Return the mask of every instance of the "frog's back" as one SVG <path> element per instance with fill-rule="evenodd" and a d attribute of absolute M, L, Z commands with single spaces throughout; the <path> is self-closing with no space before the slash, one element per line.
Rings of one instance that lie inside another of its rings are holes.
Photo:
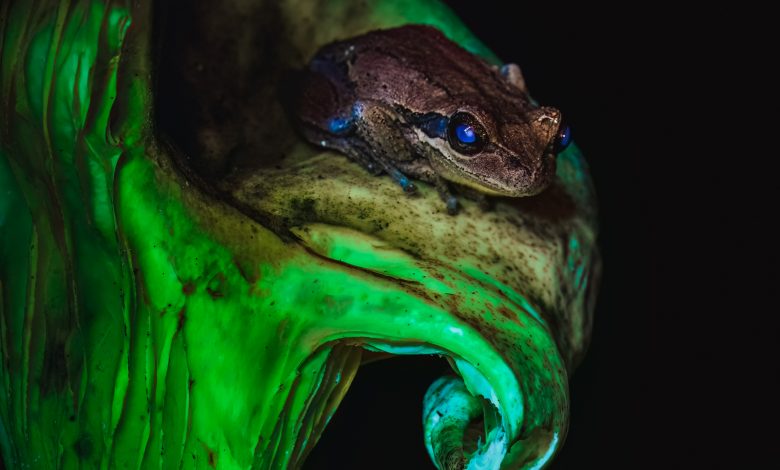
<path fill-rule="evenodd" d="M 312 62 L 327 64 L 343 76 L 343 82 L 351 84 L 355 99 L 362 100 L 368 99 L 385 101 L 391 105 L 402 103 L 411 110 L 423 113 L 431 109 L 456 108 L 459 101 L 478 95 L 482 99 L 500 94 L 499 100 L 518 99 L 517 91 L 508 86 L 497 71 L 490 67 L 486 62 L 463 49 L 448 39 L 437 28 L 421 25 L 408 25 L 397 28 L 373 31 L 359 37 L 334 43 L 321 49 Z M 486 76 L 494 78 L 486 83 Z"/>

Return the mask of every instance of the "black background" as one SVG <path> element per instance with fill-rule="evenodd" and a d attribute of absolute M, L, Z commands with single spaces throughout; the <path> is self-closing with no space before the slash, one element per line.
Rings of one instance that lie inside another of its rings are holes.
<path fill-rule="evenodd" d="M 589 1 L 566 6 L 558 2 L 504 2 L 452 0 L 447 2 L 481 40 L 505 60 L 519 63 L 534 98 L 562 110 L 591 166 L 599 201 L 604 277 L 598 300 L 591 349 L 571 381 L 571 424 L 567 441 L 551 468 L 763 468 L 762 458 L 777 435 L 776 393 L 768 384 L 778 379 L 776 318 L 780 308 L 761 299 L 777 285 L 778 256 L 772 245 L 777 232 L 770 228 L 778 214 L 775 132 L 762 126 L 767 123 L 762 65 L 772 56 L 760 49 L 768 40 L 766 25 L 732 7 L 683 10 L 678 5 L 627 3 L 624 7 L 598 6 Z M 427 386 L 447 368 L 443 361 L 402 358 L 364 367 L 305 468 L 432 468 L 422 445 L 420 403 Z"/>

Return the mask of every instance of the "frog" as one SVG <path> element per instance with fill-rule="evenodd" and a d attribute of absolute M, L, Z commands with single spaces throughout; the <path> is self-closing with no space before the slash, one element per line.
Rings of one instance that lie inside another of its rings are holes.
<path fill-rule="evenodd" d="M 329 43 L 318 50 L 298 76 L 294 110 L 297 126 L 304 138 L 314 145 L 342 153 L 375 175 L 388 174 L 406 193 L 413 194 L 418 190 L 415 181 L 423 181 L 435 186 L 449 213 L 456 214 L 460 205 L 458 195 L 485 200 L 486 196 L 525 197 L 539 195 L 554 179 L 556 157 L 571 141 L 571 132 L 558 109 L 537 104 L 530 96 L 520 67 L 516 64 L 493 65 L 456 44 L 435 27 L 424 25 L 406 25 L 394 28 L 370 31 L 358 36 Z"/>

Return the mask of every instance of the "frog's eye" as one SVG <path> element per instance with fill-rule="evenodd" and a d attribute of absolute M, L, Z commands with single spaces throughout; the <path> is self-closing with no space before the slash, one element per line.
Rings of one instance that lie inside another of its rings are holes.
<path fill-rule="evenodd" d="M 477 139 L 476 133 L 472 125 L 464 123 L 460 123 L 455 127 L 455 131 L 457 139 L 462 143 L 467 145 L 475 143 Z"/>
<path fill-rule="evenodd" d="M 467 113 L 459 112 L 451 117 L 448 128 L 448 139 L 451 146 L 460 153 L 467 154 L 473 154 L 477 152 L 484 146 L 486 139 L 486 134 L 483 127 L 480 125 L 475 117 Z"/>
<path fill-rule="evenodd" d="M 556 154 L 561 152 L 566 149 L 571 142 L 571 129 L 567 124 L 562 122 L 560 125 L 558 133 L 555 140 L 554 151 Z"/>

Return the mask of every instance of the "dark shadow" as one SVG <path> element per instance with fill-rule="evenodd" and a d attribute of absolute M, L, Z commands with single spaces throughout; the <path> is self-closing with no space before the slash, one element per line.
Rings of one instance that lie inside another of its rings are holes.
<path fill-rule="evenodd" d="M 303 469 L 326 469 L 334 468 L 396 469 L 401 468 L 420 469 L 435 469 L 424 447 L 422 424 L 422 400 L 429 386 L 439 377 L 452 374 L 452 370 L 445 359 L 433 356 L 399 356 L 361 366 L 353 383 L 344 400 L 304 465 Z"/>
<path fill-rule="evenodd" d="M 286 38 L 281 17 L 275 2 L 235 0 L 216 2 L 208 0 L 162 0 L 155 3 L 155 121 L 157 134 L 167 140 L 183 153 L 188 167 L 209 183 L 215 183 L 231 173 L 269 165 L 279 160 L 296 140 L 278 98 L 278 88 L 294 62 L 300 60 Z"/>

